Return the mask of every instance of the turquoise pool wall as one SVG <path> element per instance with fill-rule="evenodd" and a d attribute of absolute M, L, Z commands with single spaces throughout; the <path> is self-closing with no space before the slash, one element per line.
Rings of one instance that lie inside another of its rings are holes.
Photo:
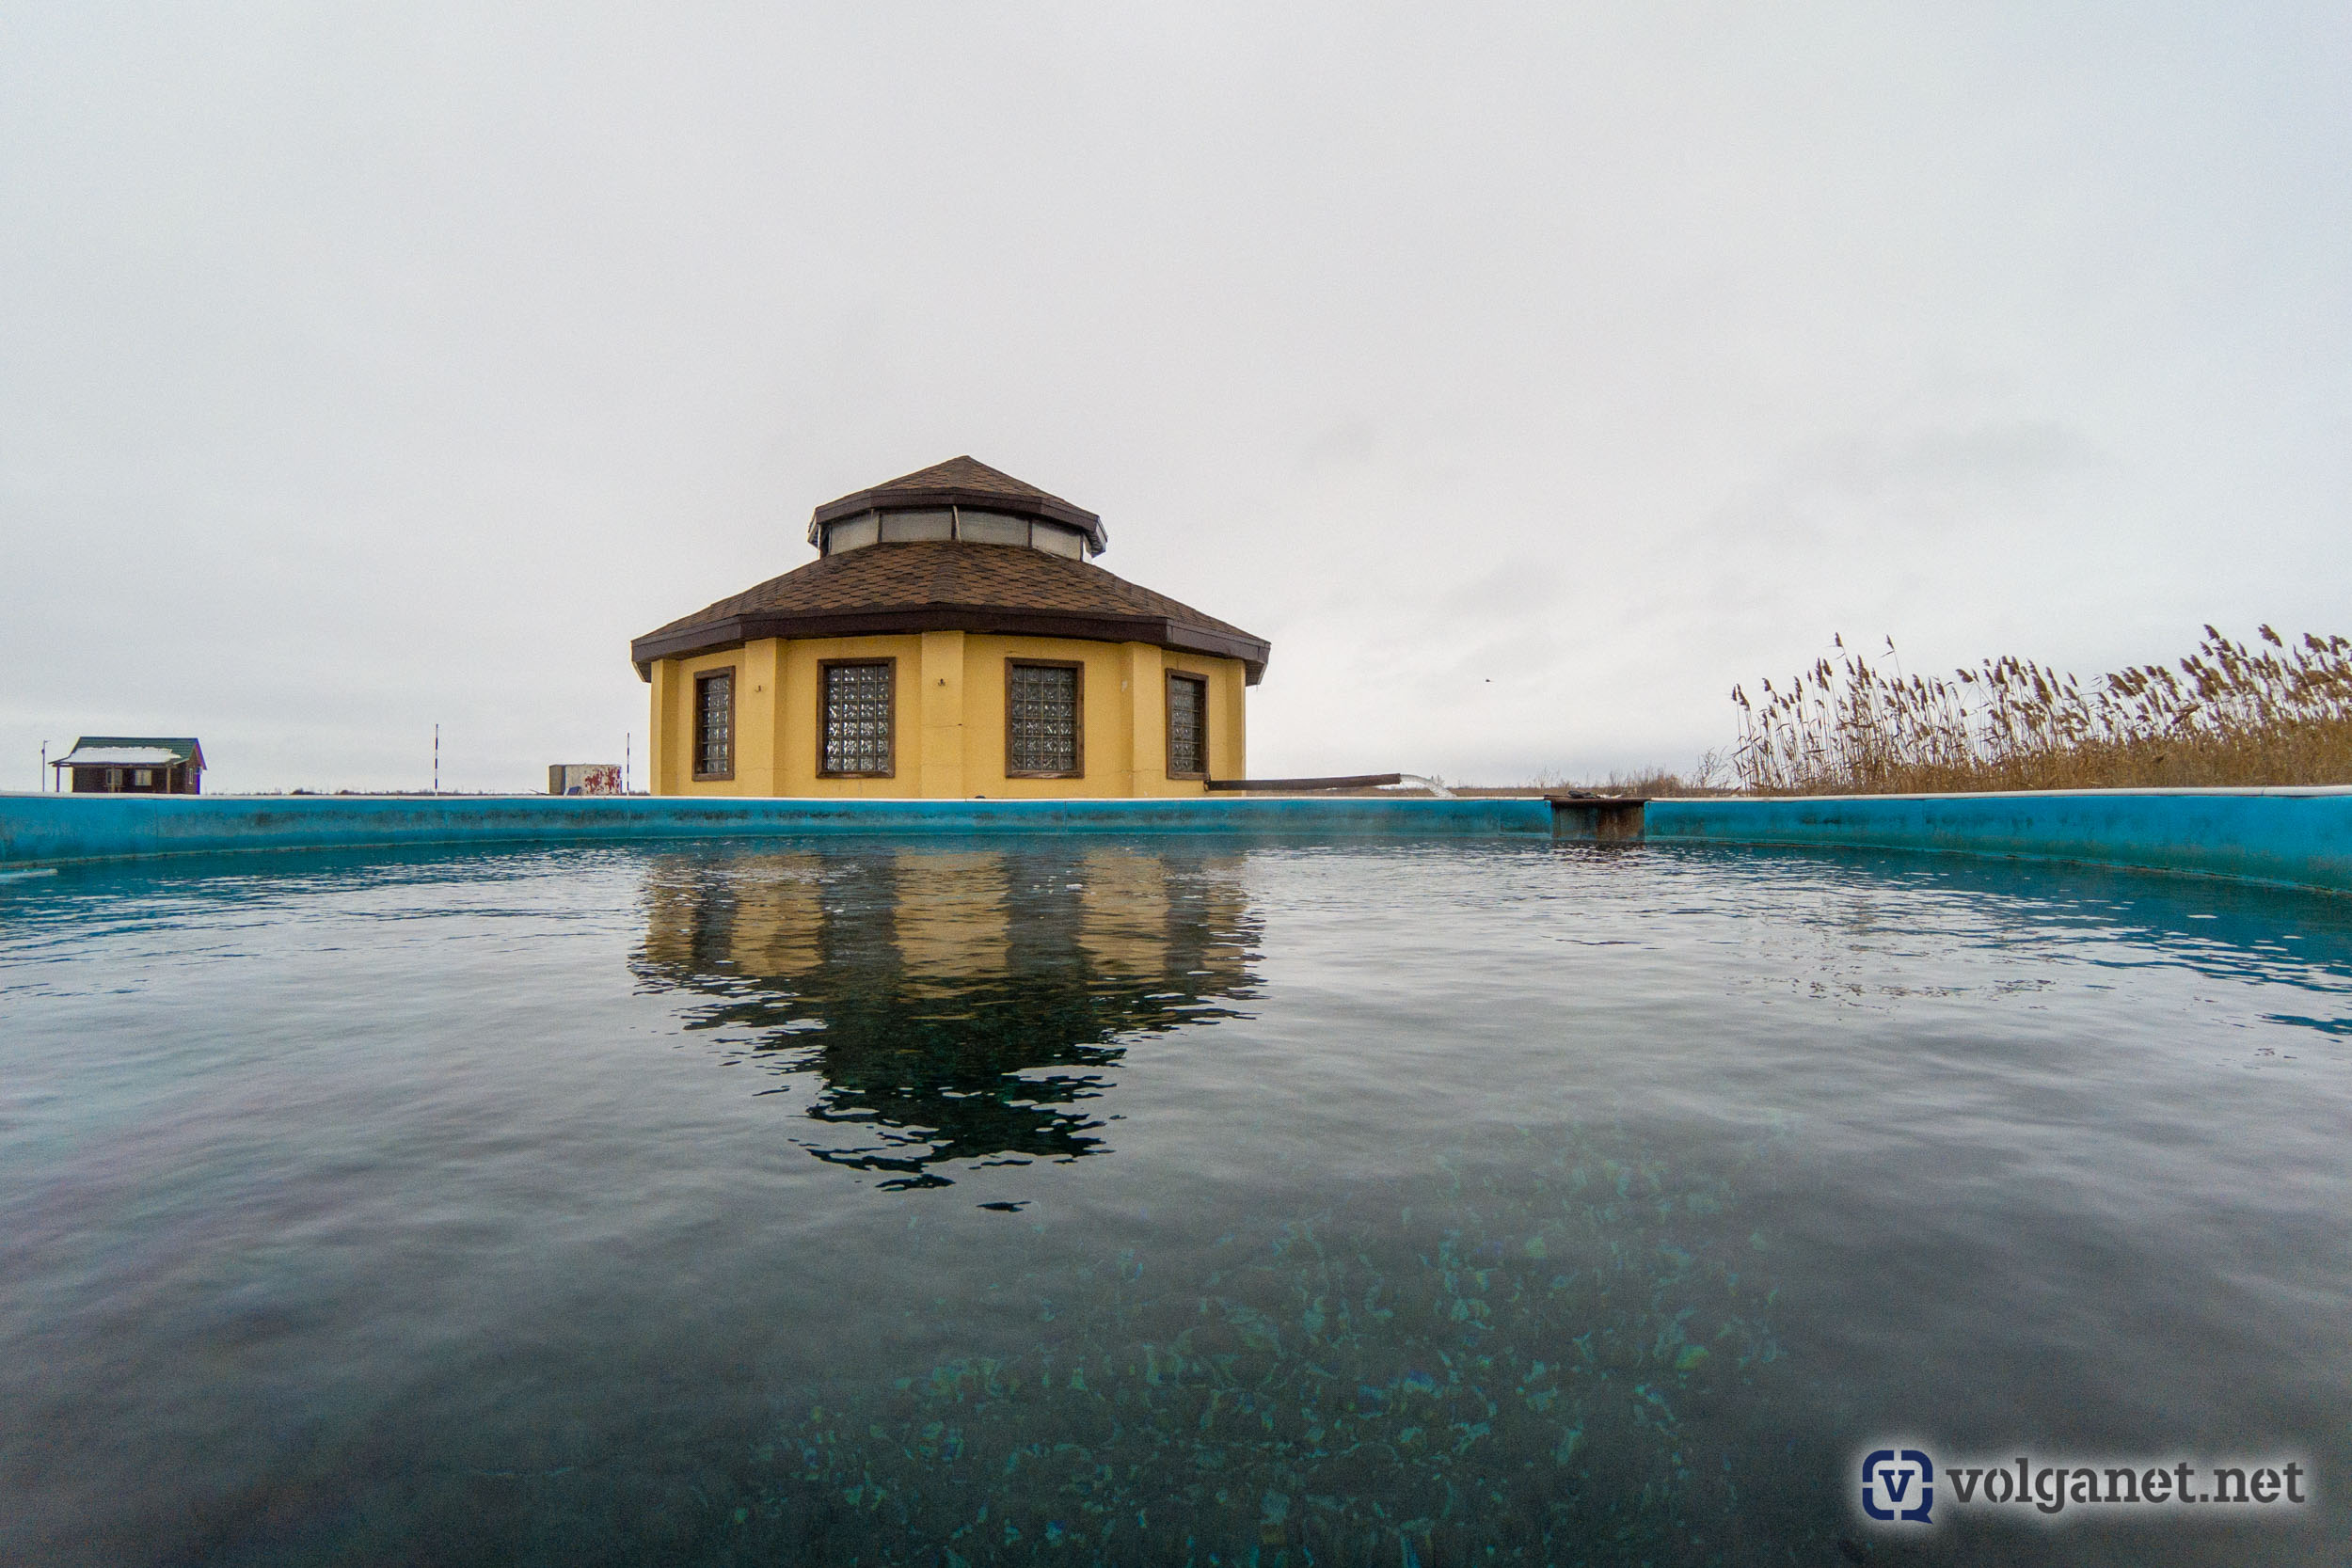
<path fill-rule="evenodd" d="M 508 797 L 108 797 L 0 794 L 0 866 L 227 850 L 843 832 L 961 834 L 1035 832 L 1200 832 L 1339 837 L 1548 836 L 1554 832 L 1550 805 L 1541 799 L 1267 798 L 1071 800 L 834 800 Z M 1659 800 L 1647 804 L 1645 837 L 1664 842 L 1918 849 L 2096 863 L 2352 892 L 2352 788 L 2225 791 L 2099 791 L 1940 796 Z"/>
<path fill-rule="evenodd" d="M 961 834 L 1038 832 L 1203 832 L 1324 836 L 1549 836 L 1551 809 L 1542 799 L 1171 799 L 975 800 L 727 800 L 629 797 L 109 797 L 29 794 L 0 796 L 0 864 L 31 864 L 213 851 L 436 844 L 804 834 L 827 832 Z"/>
<path fill-rule="evenodd" d="M 2352 892 L 2352 788 L 2250 790 L 2094 791 L 1961 795 L 1660 800 L 1646 806 L 1645 836 L 1651 841 L 1941 850 L 1983 855 L 2077 861 Z"/>

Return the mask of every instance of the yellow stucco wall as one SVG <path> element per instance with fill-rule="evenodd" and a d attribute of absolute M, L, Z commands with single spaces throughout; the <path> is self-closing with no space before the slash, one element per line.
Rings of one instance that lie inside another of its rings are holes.
<path fill-rule="evenodd" d="M 994 636 L 950 631 L 820 640 L 762 640 L 725 651 L 656 661 L 651 681 L 652 790 L 659 795 L 812 797 L 1044 798 L 1198 795 L 1205 790 L 1201 781 L 1168 779 L 1166 769 L 1166 674 L 1172 672 L 1200 675 L 1208 682 L 1208 764 L 1211 778 L 1246 777 L 1246 670 L 1241 661 L 1169 651 L 1149 644 Z M 818 670 L 826 660 L 884 658 L 895 660 L 894 774 L 886 779 L 818 778 Z M 1082 778 L 1006 778 L 1006 665 L 1014 658 L 1081 664 Z M 693 780 L 691 774 L 694 676 L 719 668 L 735 670 L 737 761 L 730 780 Z"/>

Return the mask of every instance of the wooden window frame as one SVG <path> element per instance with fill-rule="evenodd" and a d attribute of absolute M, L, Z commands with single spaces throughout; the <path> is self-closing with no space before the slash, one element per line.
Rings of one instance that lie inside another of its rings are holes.
<path fill-rule="evenodd" d="M 1085 699 L 1085 665 L 1083 661 L 1008 657 L 1005 660 L 1004 699 L 1005 711 L 1004 757 L 1004 776 L 1009 779 L 1082 779 L 1086 777 L 1086 753 L 1084 725 Z M 1073 671 L 1073 769 L 1068 771 L 1017 770 L 1011 766 L 1015 752 L 1014 733 L 1013 672 L 1019 668 L 1055 668 Z"/>
<path fill-rule="evenodd" d="M 1164 687 L 1164 757 L 1167 777 L 1171 780 L 1205 781 L 1209 774 L 1209 715 L 1210 681 L 1206 676 L 1189 671 L 1166 671 Z M 1177 771 L 1173 765 L 1173 704 L 1167 700 L 1167 689 L 1179 680 L 1194 685 L 1198 694 L 1196 718 L 1199 728 L 1199 745 L 1201 767 L 1198 771 Z"/>
<path fill-rule="evenodd" d="M 695 670 L 691 673 L 692 699 L 690 710 L 689 758 L 691 782 L 730 782 L 736 778 L 736 764 L 740 752 L 739 702 L 739 668 L 736 664 Z M 728 678 L 728 766 L 725 771 L 702 771 L 703 753 L 704 682 L 723 674 Z"/>
<path fill-rule="evenodd" d="M 816 688 L 816 777 L 829 779 L 887 779 L 896 778 L 897 703 L 898 693 L 898 660 L 894 655 L 864 657 L 845 657 L 818 660 Z M 889 766 L 882 771 L 836 771 L 826 768 L 827 712 L 829 672 L 835 667 L 882 665 L 887 668 L 890 696 L 888 723 L 889 738 Z"/>

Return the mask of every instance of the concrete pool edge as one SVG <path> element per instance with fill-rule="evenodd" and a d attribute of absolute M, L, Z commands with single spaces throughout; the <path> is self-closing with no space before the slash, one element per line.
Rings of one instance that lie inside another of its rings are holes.
<path fill-rule="evenodd" d="M 1650 842 L 1807 847 L 1874 848 L 2081 863 L 2337 892 L 2352 892 L 2352 786 L 2231 789 L 2099 790 L 1938 795 L 1659 799 L 1646 803 L 1642 836 Z"/>
<path fill-rule="evenodd" d="M 175 797 L 0 794 L 0 869 L 220 852 L 863 833 L 944 836 L 1030 832 L 1216 833 L 1267 837 L 1376 838 L 1479 837 L 1642 839 L 1665 844 L 1909 850 L 2090 863 L 2352 893 L 2352 788 L 2042 791 L 1979 795 L 1655 799 L 1644 804 L 1520 797 L 1422 798 L 1300 797 L 1065 800 L 830 800 L 614 797 L 249 796 Z"/>
<path fill-rule="evenodd" d="M 1332 798 L 1028 800 L 831 800 L 612 797 L 239 797 L 25 795 L 0 795 L 0 866 L 32 866 L 225 851 L 856 833 L 949 835 L 1034 832 L 1224 833 L 1261 836 L 1373 837 L 1551 837 L 1552 807 L 1542 798 L 1406 799 Z"/>

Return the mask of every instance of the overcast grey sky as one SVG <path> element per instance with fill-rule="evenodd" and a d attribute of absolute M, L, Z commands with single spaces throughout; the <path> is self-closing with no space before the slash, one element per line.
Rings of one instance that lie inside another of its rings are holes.
<path fill-rule="evenodd" d="M 421 786 L 437 721 L 450 788 L 541 787 L 547 762 L 644 755 L 646 690 L 627 662 L 630 637 L 811 558 L 803 534 L 815 503 L 963 451 L 1103 514 L 1113 538 L 1101 564 L 1270 638 L 1275 657 L 1250 710 L 1253 773 L 1412 769 L 1482 781 L 1688 762 L 1737 732 L 1727 687 L 1891 633 L 1914 670 L 2011 651 L 2090 671 L 2186 652 L 2201 627 L 2352 630 L 2352 6 L 2336 5 L 769 6 L 122 6 L 32 0 L 0 12 L 0 788 L 34 788 L 40 743 L 103 732 L 200 734 L 219 788 Z"/>

